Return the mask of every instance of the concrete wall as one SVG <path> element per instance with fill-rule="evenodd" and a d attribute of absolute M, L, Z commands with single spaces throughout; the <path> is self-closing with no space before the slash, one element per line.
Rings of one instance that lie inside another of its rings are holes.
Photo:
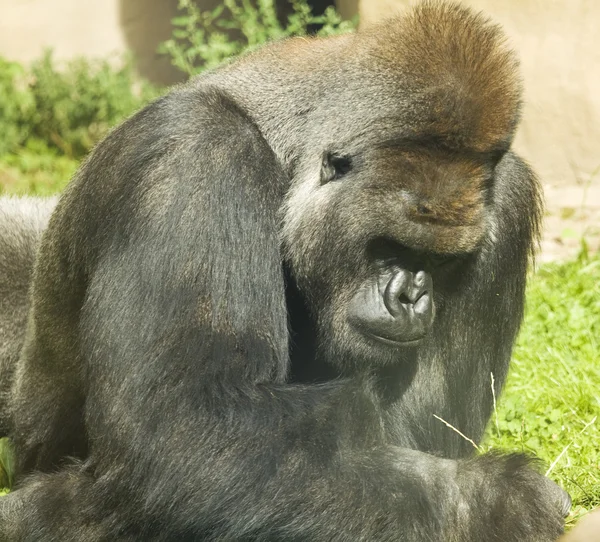
<path fill-rule="evenodd" d="M 169 37 L 171 32 L 170 20 L 176 13 L 177 0 L 0 0 L 0 55 L 12 60 L 27 62 L 40 57 L 44 48 L 51 47 L 57 59 L 67 59 L 77 56 L 100 57 L 104 58 L 113 55 L 117 58 L 126 51 L 134 52 L 140 73 L 151 80 L 160 83 L 171 83 L 183 78 L 170 64 L 169 59 L 159 56 L 156 52 L 159 43 Z M 207 5 L 217 3 L 207 0 Z"/>
<path fill-rule="evenodd" d="M 105 57 L 112 55 L 116 58 L 128 51 L 134 53 L 137 69 L 143 76 L 156 83 L 169 84 L 182 80 L 185 76 L 172 67 L 168 59 L 155 53 L 159 44 L 170 37 L 172 28 L 170 22 L 177 12 L 177 0 L 0 0 L 0 55 L 12 60 L 27 62 L 39 58 L 46 47 L 52 47 L 56 59 L 63 60 L 76 56 Z M 358 9 L 358 0 L 346 0 L 343 12 L 348 17 L 354 16 Z M 194 0 L 203 10 L 210 10 L 219 4 L 221 0 Z M 316 3 L 327 4 L 327 0 Z"/>

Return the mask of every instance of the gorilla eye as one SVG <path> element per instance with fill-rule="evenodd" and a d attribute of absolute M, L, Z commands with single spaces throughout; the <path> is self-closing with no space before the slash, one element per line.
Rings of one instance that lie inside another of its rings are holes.
<path fill-rule="evenodd" d="M 443 254 L 432 254 L 434 253 L 428 255 L 428 260 L 431 266 L 435 268 L 443 266 L 451 262 L 453 258 L 449 255 Z"/>
<path fill-rule="evenodd" d="M 451 254 L 429 253 L 426 258 L 432 270 L 453 265 L 458 263 L 464 259 L 464 255 L 456 254 Z"/>
<path fill-rule="evenodd" d="M 321 183 L 322 185 L 332 181 L 338 180 L 347 174 L 352 168 L 352 162 L 350 156 L 338 155 L 331 153 L 326 153 L 323 159 L 321 171 Z"/>

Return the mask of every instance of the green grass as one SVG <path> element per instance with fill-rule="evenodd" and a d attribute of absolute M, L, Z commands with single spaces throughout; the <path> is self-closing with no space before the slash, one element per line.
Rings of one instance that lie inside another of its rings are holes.
<path fill-rule="evenodd" d="M 544 265 L 531 280 L 528 288 L 526 316 L 514 353 L 511 369 L 505 390 L 498 403 L 497 416 L 491 420 L 483 448 L 523 451 L 535 454 L 545 462 L 550 477 L 571 493 L 574 505 L 570 520 L 574 520 L 587 511 L 600 505 L 600 255 L 587 256 L 585 249 L 577 260 L 565 263 Z"/>
<path fill-rule="evenodd" d="M 558 264 L 545 264 L 530 278 L 525 319 L 515 350 L 510 375 L 481 449 L 514 450 L 535 454 L 544 461 L 551 477 L 571 494 L 574 504 L 571 521 L 592 508 L 600 506 L 600 319 L 600 255 L 588 256 L 585 249 L 577 260 Z M 76 160 L 55 155 L 47 149 L 40 153 L 34 148 L 0 158 L 0 193 L 48 195 L 63 188 L 77 166 Z M 10 469 L 10 452 L 5 443 L 0 440 L 0 486 L 7 482 Z"/>
<path fill-rule="evenodd" d="M 4 155 L 0 155 L 0 194 L 31 195 L 47 196 L 58 192 L 64 188 L 72 176 L 78 166 L 78 161 L 62 154 L 46 145 L 42 141 L 30 140 L 27 147 L 22 147 L 19 151 Z"/>
<path fill-rule="evenodd" d="M 0 496 L 4 495 L 7 491 L 2 489 L 10 486 L 12 482 L 12 469 L 14 457 L 11 448 L 10 443 L 8 439 L 0 439 Z"/>

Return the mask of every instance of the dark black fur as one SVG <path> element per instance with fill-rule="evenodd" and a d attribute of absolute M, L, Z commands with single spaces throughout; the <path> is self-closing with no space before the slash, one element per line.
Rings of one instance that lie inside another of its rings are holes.
<path fill-rule="evenodd" d="M 120 126 L 96 149 L 62 197 L 43 238 L 35 270 L 30 319 L 9 402 L 20 475 L 37 471 L 0 503 L 0 540 L 18 541 L 259 541 L 552 541 L 561 533 L 566 495 L 519 456 L 470 458 L 471 446 L 433 416 L 439 416 L 478 441 L 492 410 L 491 373 L 499 393 L 522 315 L 526 268 L 539 222 L 539 191 L 530 169 L 508 149 L 517 120 L 519 94 L 513 57 L 503 49 L 497 28 L 460 7 L 427 3 L 410 15 L 366 32 L 325 41 L 300 40 L 278 43 L 171 92 Z M 411 316 L 419 295 L 410 293 L 423 272 L 433 280 L 432 318 L 424 322 Z M 383 311 L 381 289 L 396 279 L 409 281 L 397 317 Z M 430 325 L 420 343 L 401 345 L 402 334 L 411 338 Z M 373 338 L 394 325 L 391 342 Z"/>

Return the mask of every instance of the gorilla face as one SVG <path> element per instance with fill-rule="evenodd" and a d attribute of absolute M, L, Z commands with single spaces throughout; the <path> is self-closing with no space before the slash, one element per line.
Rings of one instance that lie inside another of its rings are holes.
<path fill-rule="evenodd" d="M 394 363 L 402 360 L 407 347 L 417 346 L 426 340 L 436 320 L 444 317 L 443 304 L 461 286 L 461 275 L 467 272 L 469 255 L 476 253 L 486 232 L 486 209 L 495 161 L 487 154 L 469 153 L 447 148 L 435 141 L 417 144 L 387 141 L 348 151 L 324 150 L 319 164 L 298 177 L 287 202 L 283 230 L 285 256 L 302 294 L 306 298 L 316 332 L 320 356 L 343 369 Z"/>

